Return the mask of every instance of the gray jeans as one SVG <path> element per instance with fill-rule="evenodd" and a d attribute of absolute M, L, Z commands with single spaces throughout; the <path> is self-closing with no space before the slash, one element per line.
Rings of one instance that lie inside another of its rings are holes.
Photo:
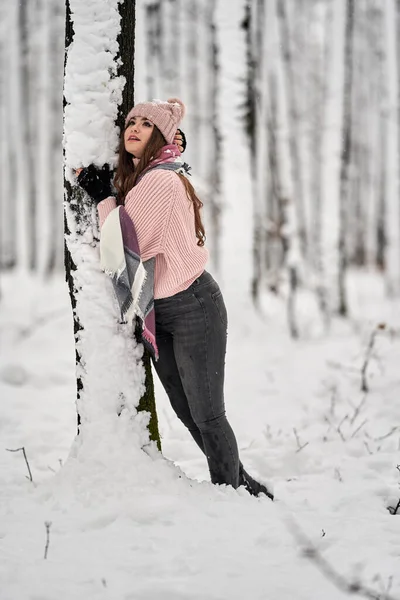
<path fill-rule="evenodd" d="M 224 374 L 227 333 L 227 312 L 219 286 L 208 272 L 204 271 L 186 290 L 168 298 L 155 300 L 156 332 L 159 359 L 153 364 L 176 414 L 190 432 L 196 442 L 207 458 L 212 483 L 232 485 L 236 489 L 239 484 L 239 462 L 237 442 L 225 414 L 224 395 Z"/>

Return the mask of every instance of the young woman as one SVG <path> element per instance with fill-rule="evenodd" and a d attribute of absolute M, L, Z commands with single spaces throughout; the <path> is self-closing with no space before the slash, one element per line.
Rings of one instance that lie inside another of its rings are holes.
<path fill-rule="evenodd" d="M 186 110 L 183 103 L 176 98 L 166 102 L 154 101 L 137 104 L 129 113 L 121 137 L 118 165 L 114 182 L 118 198 L 112 196 L 108 172 L 91 166 L 79 172 L 78 182 L 97 203 L 101 228 L 109 214 L 118 205 L 124 205 L 136 231 L 142 262 L 155 257 L 154 286 L 154 306 L 158 360 L 153 360 L 154 367 L 165 389 L 175 413 L 187 428 L 207 459 L 212 483 L 233 485 L 234 489 L 243 484 L 252 495 L 266 494 L 270 499 L 274 498 L 265 486 L 257 482 L 247 474 L 239 460 L 237 441 L 225 414 L 224 395 L 224 374 L 227 333 L 227 313 L 222 294 L 217 283 L 205 269 L 208 257 L 200 211 L 202 204 L 189 180 L 173 168 L 180 152 L 174 141 L 179 143 L 181 139 L 175 135 Z"/>

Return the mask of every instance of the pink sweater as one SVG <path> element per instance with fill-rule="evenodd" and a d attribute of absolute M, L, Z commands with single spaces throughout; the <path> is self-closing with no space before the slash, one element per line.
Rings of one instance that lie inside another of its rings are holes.
<path fill-rule="evenodd" d="M 168 170 L 154 170 L 143 176 L 140 182 L 126 195 L 125 208 L 135 227 L 143 262 L 155 256 L 155 299 L 168 297 L 186 289 L 203 271 L 208 258 L 208 249 L 197 246 L 197 238 L 195 233 L 194 212 L 192 201 L 188 198 L 184 185 L 177 174 Z M 101 228 L 109 213 L 116 207 L 116 198 L 110 197 L 97 204 Z"/>

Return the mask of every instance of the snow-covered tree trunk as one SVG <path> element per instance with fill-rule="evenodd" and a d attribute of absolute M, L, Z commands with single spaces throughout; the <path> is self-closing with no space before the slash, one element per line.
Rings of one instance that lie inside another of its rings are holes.
<path fill-rule="evenodd" d="M 76 347 L 79 428 L 82 438 L 102 435 L 107 431 L 119 432 L 123 426 L 135 432 L 138 443 L 142 446 L 148 442 L 149 433 L 144 425 L 149 425 L 149 413 L 136 412 L 144 390 L 145 374 L 142 359 L 143 347 L 136 344 L 132 329 L 119 321 L 117 303 L 113 295 L 111 281 L 100 271 L 98 249 L 98 229 L 96 223 L 96 210 L 90 200 L 75 184 L 74 169 L 93 163 L 99 166 L 107 163 L 113 167 L 118 140 L 118 130 L 115 124 L 118 117 L 118 108 L 124 98 L 125 106 L 131 106 L 133 99 L 134 2 L 121 3 L 117 0 L 86 0 L 85 4 L 77 0 L 66 0 L 66 53 L 64 95 L 65 206 L 66 229 L 66 273 L 74 316 L 74 328 Z M 153 400 L 149 437 L 160 442 Z M 124 79 L 120 74 L 123 69 L 129 78 L 127 90 L 123 97 Z M 119 52 L 124 64 L 117 73 Z"/>

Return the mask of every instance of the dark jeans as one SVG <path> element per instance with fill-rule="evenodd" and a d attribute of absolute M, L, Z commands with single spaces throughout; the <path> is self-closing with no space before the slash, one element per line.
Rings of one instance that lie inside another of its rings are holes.
<path fill-rule="evenodd" d="M 212 483 L 229 484 L 236 488 L 241 483 L 239 477 L 239 462 L 237 442 L 225 414 L 224 395 L 224 374 L 227 332 L 227 313 L 222 295 L 218 285 L 209 273 L 205 272 L 186 290 L 168 298 L 155 300 L 156 331 L 159 359 L 153 364 L 170 400 L 172 407 L 207 458 Z"/>

